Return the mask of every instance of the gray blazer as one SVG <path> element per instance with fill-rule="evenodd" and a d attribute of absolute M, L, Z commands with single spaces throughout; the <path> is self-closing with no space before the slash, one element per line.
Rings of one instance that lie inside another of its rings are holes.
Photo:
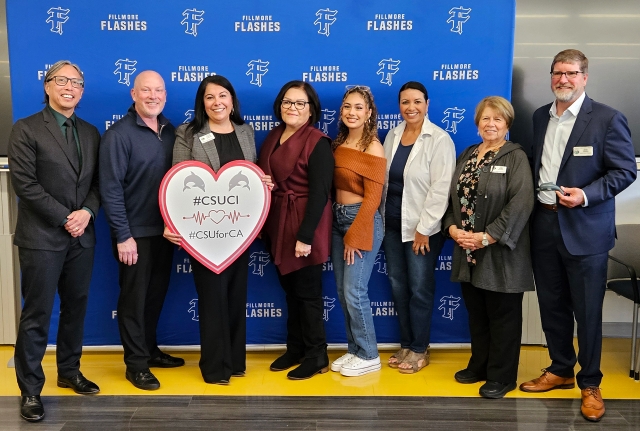
<path fill-rule="evenodd" d="M 211 132 L 208 123 L 206 123 L 199 132 L 193 135 L 187 131 L 188 124 L 183 124 L 176 129 L 176 138 L 173 151 L 173 165 L 186 160 L 194 160 L 199 161 L 208 165 L 216 172 L 220 169 L 220 162 L 215 142 L 215 140 L 210 141 L 203 144 L 199 138 Z M 257 159 L 255 143 L 254 131 L 252 127 L 246 123 L 242 125 L 234 124 L 235 132 L 239 142 L 245 159 L 255 163 Z"/>
<path fill-rule="evenodd" d="M 46 107 L 42 111 L 31 116 L 17 121 L 13 126 L 9 140 L 8 154 L 12 184 L 19 199 L 18 216 L 14 244 L 18 246 L 33 249 L 58 251 L 66 248 L 72 238 L 61 224 L 70 213 L 84 207 L 88 208 L 97 216 L 100 203 L 98 184 L 98 151 L 100 140 L 100 134 L 94 126 L 76 117 L 76 127 L 83 160 L 81 172 L 74 163 L 70 151 L 77 150 L 68 148 L 66 140 L 52 113 Z M 95 246 L 95 237 L 94 224 L 90 222 L 83 235 L 79 237 L 80 244 L 86 248 Z"/>
<path fill-rule="evenodd" d="M 466 252 L 458 245 L 454 243 L 451 282 L 471 282 L 475 287 L 491 291 L 507 293 L 516 293 L 534 290 L 528 221 L 533 208 L 533 185 L 529 163 L 526 155 L 520 145 L 507 141 L 496 155 L 490 165 L 483 168 L 480 174 L 477 189 L 475 232 L 486 232 L 498 241 L 475 252 L 477 264 L 472 271 L 466 262 Z M 449 206 L 443 219 L 443 232 L 448 236 L 449 226 L 454 225 L 461 229 L 461 204 L 457 194 L 458 180 L 465 165 L 477 145 L 473 145 L 466 149 L 458 158 L 450 189 Z M 493 166 L 505 167 L 507 172 L 501 173 L 491 172 Z"/>

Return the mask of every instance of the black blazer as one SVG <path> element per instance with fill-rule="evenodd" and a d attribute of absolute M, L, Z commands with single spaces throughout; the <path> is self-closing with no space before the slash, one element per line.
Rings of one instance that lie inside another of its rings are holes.
<path fill-rule="evenodd" d="M 14 189 L 19 198 L 17 223 L 14 244 L 20 247 L 45 250 L 62 250 L 67 247 L 72 237 L 60 223 L 72 212 L 87 206 L 97 216 L 100 203 L 98 184 L 97 165 L 100 134 L 94 126 L 77 117 L 76 124 L 83 162 L 81 171 L 72 163 L 68 146 L 59 126 L 47 106 L 40 112 L 15 122 L 9 139 L 8 154 L 11 178 Z M 83 235 L 79 239 L 83 248 L 95 246 L 95 235 L 94 224 L 90 222 Z"/>

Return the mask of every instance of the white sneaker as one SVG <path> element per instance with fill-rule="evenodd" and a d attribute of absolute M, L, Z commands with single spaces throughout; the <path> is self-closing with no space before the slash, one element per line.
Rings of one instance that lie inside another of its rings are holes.
<path fill-rule="evenodd" d="M 350 353 L 346 353 L 331 363 L 331 370 L 335 372 L 340 372 L 342 366 L 356 357 L 356 356 Z"/>
<path fill-rule="evenodd" d="M 381 368 L 380 356 L 370 360 L 362 359 L 356 356 L 352 360 L 348 362 L 343 364 L 340 370 L 340 375 L 351 377 L 356 376 L 360 376 L 372 372 L 379 371 Z"/>

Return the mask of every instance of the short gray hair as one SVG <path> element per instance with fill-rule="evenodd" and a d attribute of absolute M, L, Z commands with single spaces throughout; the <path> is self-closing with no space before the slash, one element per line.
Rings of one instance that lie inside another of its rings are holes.
<path fill-rule="evenodd" d="M 73 63 L 68 60 L 59 60 L 48 69 L 44 77 L 44 82 L 43 86 L 46 86 L 46 84 L 59 70 L 65 66 L 72 66 L 80 75 L 84 79 L 83 73 L 78 65 Z M 48 104 L 49 102 L 49 97 L 45 90 L 44 94 L 45 98 L 45 103 Z"/>

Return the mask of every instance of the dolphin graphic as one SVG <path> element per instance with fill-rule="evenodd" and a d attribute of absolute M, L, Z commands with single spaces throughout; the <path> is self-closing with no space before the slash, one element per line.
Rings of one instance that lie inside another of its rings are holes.
<path fill-rule="evenodd" d="M 240 186 L 246 188 L 250 190 L 248 177 L 246 175 L 242 174 L 242 170 L 239 173 L 233 176 L 229 183 L 229 191 L 238 186 Z"/>
<path fill-rule="evenodd" d="M 205 184 L 203 180 L 191 171 L 191 174 L 184 179 L 184 185 L 183 192 L 187 189 L 191 189 L 191 187 L 196 187 L 201 189 L 204 193 L 205 191 Z M 190 188 L 189 184 L 192 184 Z"/>

